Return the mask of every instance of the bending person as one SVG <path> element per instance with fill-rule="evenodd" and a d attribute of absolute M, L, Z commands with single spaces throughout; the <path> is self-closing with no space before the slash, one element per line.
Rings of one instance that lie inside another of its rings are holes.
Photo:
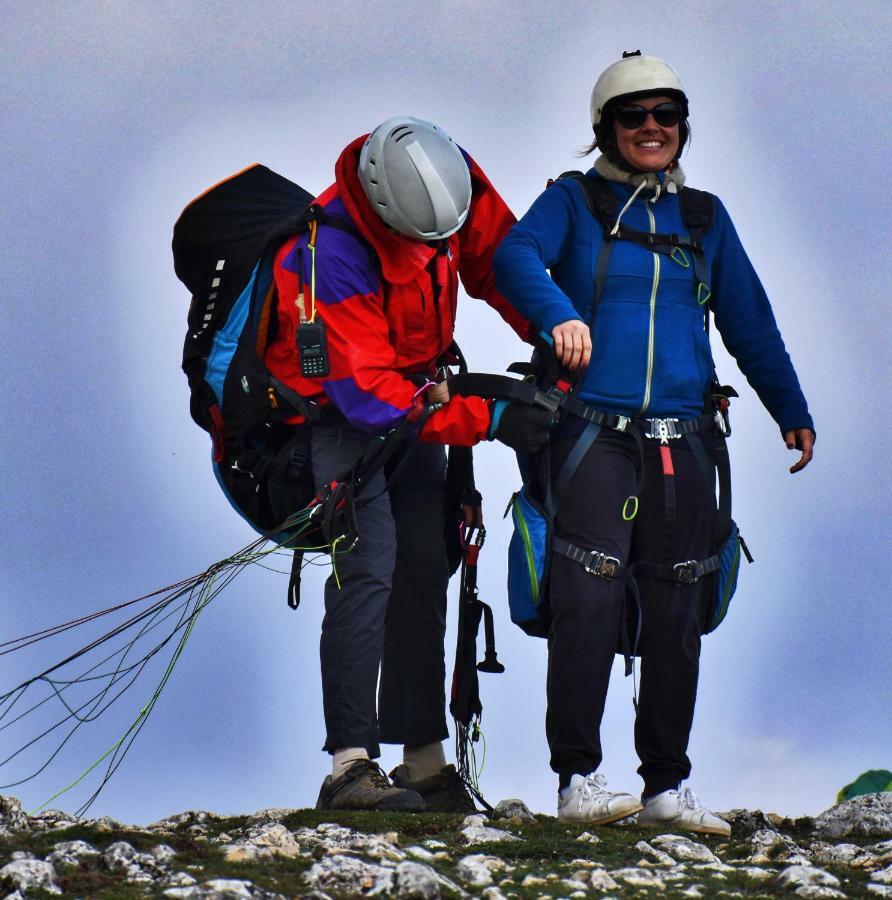
<path fill-rule="evenodd" d="M 454 767 L 446 764 L 442 741 L 446 738 L 444 645 L 448 572 L 444 519 L 446 462 L 444 444 L 471 445 L 490 435 L 490 404 L 478 398 L 449 397 L 445 382 L 435 384 L 442 359 L 452 343 L 459 278 L 469 295 L 487 300 L 524 339 L 529 325 L 497 292 L 492 271 L 492 254 L 515 220 L 480 168 L 438 127 L 414 118 L 391 119 L 347 146 L 335 165 L 335 183 L 314 201 L 324 212 L 319 227 L 282 245 L 275 259 L 275 282 L 278 293 L 278 330 L 265 359 L 274 377 L 324 407 L 322 421 L 311 432 L 312 471 L 317 486 L 326 485 L 349 469 L 368 448 L 371 440 L 432 403 L 435 407 L 392 487 L 386 486 L 393 465 L 378 473 L 365 489 L 355 514 L 360 540 L 354 550 L 337 556 L 337 574 L 326 582 L 320 651 L 326 737 L 323 749 L 333 755 L 332 771 L 321 787 L 317 808 L 473 811 L 473 803 Z M 294 333 L 303 319 L 313 319 L 325 327 L 329 373 L 313 378 L 303 377 Z M 388 780 L 376 763 L 380 742 L 403 744 L 403 762 Z"/>
<path fill-rule="evenodd" d="M 675 71 L 662 60 L 630 53 L 602 73 L 592 91 L 591 113 L 595 139 L 589 150 L 602 152 L 585 176 L 562 178 L 550 185 L 502 243 L 495 260 L 498 287 L 520 312 L 552 338 L 560 361 L 580 373 L 576 394 L 603 424 L 560 498 L 554 524 L 557 538 L 613 558 L 635 577 L 640 594 L 641 683 L 634 737 L 645 787 L 641 798 L 610 790 L 598 769 L 602 761 L 599 729 L 627 596 L 624 578 L 600 577 L 557 551 L 551 556 L 547 733 L 553 770 L 559 775 L 558 818 L 596 823 L 614 822 L 642 808 L 639 823 L 727 835 L 730 827 L 681 784 L 692 770 L 687 751 L 697 689 L 700 646 L 716 575 L 697 575 L 690 561 L 707 560 L 725 536 L 716 534 L 715 454 L 713 392 L 714 367 L 703 312 L 707 301 L 723 341 L 778 426 L 786 446 L 802 451 L 791 472 L 800 471 L 812 457 L 814 425 L 765 293 L 722 204 L 713 197 L 712 227 L 685 221 L 681 201 L 685 177 L 678 160 L 688 138 L 688 98 Z M 552 432 L 548 454 L 551 473 L 559 473 L 588 425 L 585 418 L 569 415 Z M 605 227 L 599 219 L 598 203 L 611 214 Z M 549 474 L 539 470 L 539 490 Z"/>

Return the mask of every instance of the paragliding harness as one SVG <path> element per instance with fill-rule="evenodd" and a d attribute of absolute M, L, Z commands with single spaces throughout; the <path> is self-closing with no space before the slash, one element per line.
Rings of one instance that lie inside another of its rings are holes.
<path fill-rule="evenodd" d="M 433 409 L 421 399 L 406 421 L 383 437 L 370 439 L 368 450 L 350 472 L 316 493 L 310 463 L 310 427 L 331 413 L 274 378 L 263 359 L 277 327 L 274 257 L 283 240 L 308 231 L 313 252 L 319 226 L 330 226 L 350 234 L 374 253 L 352 223 L 314 205 L 310 193 L 264 166 L 255 164 L 212 187 L 187 206 L 175 224 L 172 245 L 176 273 L 192 294 L 182 365 L 191 390 L 190 412 L 195 422 L 212 436 L 214 473 L 229 502 L 257 531 L 294 552 L 288 594 L 289 605 L 297 609 L 304 550 L 347 552 L 357 541 L 355 511 L 363 487 L 422 426 Z M 473 470 L 469 456 L 454 460 L 451 483 L 473 483 Z M 324 354 L 324 331 L 316 324 L 314 335 L 320 355 Z M 460 351 L 453 354 L 464 367 Z"/>
<path fill-rule="evenodd" d="M 712 632 L 724 618 L 736 585 L 741 550 L 751 562 L 752 558 L 731 517 L 730 467 L 725 439 L 731 432 L 727 409 L 736 392 L 713 377 L 705 404 L 708 412 L 692 420 L 629 417 L 596 410 L 575 396 L 575 376 L 559 367 L 550 344 L 550 335 L 544 335 L 532 362 L 514 364 L 508 370 L 525 377 L 523 382 L 501 376 L 473 376 L 449 381 L 452 394 L 465 392 L 536 405 L 551 410 L 556 418 L 572 414 L 587 423 L 558 474 L 551 475 L 548 445 L 535 462 L 521 461 L 525 484 L 508 505 L 516 525 L 509 549 L 508 589 L 512 620 L 530 635 L 547 637 L 550 625 L 547 597 L 548 565 L 552 551 L 581 564 L 591 575 L 608 579 L 622 579 L 636 608 L 628 607 L 617 643 L 626 660 L 626 673 L 630 675 L 642 624 L 636 577 L 644 576 L 689 585 L 712 573 L 719 573 L 702 633 Z M 683 561 L 666 565 L 641 561 L 626 567 L 617 559 L 597 549 L 579 547 L 553 534 L 553 524 L 560 500 L 581 461 L 604 428 L 626 433 L 637 443 L 640 459 L 636 492 L 626 500 L 622 516 L 630 522 L 637 513 L 643 475 L 644 439 L 659 440 L 664 471 L 667 533 L 671 533 L 675 515 L 675 485 L 670 441 L 686 438 L 707 480 L 717 474 L 719 497 L 716 529 L 719 539 L 717 551 L 704 560 Z M 591 324 L 593 328 L 607 276 L 614 240 L 629 240 L 656 252 L 687 261 L 689 252 L 697 282 L 697 300 L 704 307 L 705 329 L 709 327 L 710 277 L 701 242 L 714 220 L 714 196 L 685 187 L 680 192 L 681 213 L 688 235 L 642 233 L 622 224 L 615 226 L 617 199 L 605 180 L 570 171 L 559 177 L 573 179 L 583 192 L 588 209 L 602 226 L 603 237 L 596 265 Z M 711 440 L 711 460 L 703 441 L 707 435 Z"/>

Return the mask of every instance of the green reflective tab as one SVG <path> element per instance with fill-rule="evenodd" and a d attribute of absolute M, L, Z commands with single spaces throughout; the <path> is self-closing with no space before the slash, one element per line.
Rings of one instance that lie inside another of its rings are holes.
<path fill-rule="evenodd" d="M 638 498 L 635 496 L 631 496 L 626 499 L 623 507 L 622 516 L 625 521 L 631 521 L 636 517 L 638 510 Z"/>

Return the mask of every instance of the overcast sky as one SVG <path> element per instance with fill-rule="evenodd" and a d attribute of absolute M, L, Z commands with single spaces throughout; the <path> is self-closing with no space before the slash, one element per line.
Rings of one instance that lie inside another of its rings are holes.
<path fill-rule="evenodd" d="M 341 147 L 389 116 L 406 113 L 438 122 L 475 157 L 519 216 L 552 175 L 580 165 L 572 153 L 590 140 L 588 100 L 593 80 L 625 50 L 639 49 L 673 62 L 690 94 L 693 143 L 683 163 L 690 183 L 721 195 L 768 290 L 819 432 L 814 463 L 795 478 L 776 427 L 723 350 L 716 348 L 720 377 L 742 393 L 732 412 L 735 516 L 757 561 L 745 569 L 727 621 L 704 644 L 690 783 L 714 809 L 744 806 L 812 814 L 831 804 L 837 790 L 867 768 L 891 768 L 889 564 L 889 238 L 889 6 L 869 2 L 827 3 L 563 2 L 556 9 L 528 2 L 285 3 L 85 2 L 6 4 L 0 54 L 3 326 L 0 330 L 0 479 L 0 642 L 105 607 L 198 572 L 252 539 L 211 477 L 208 437 L 191 423 L 180 358 L 188 296 L 173 274 L 169 245 L 172 225 L 184 204 L 210 184 L 258 160 L 316 193 L 328 185 Z M 326 770 L 317 655 L 323 570 L 307 574 L 300 611 L 285 607 L 286 576 L 258 569 L 244 573 L 202 616 L 172 679 L 130 755 L 91 811 L 138 823 L 196 806 L 235 814 L 268 806 L 312 806 Z M 556 780 L 548 768 L 544 728 L 545 645 L 510 625 L 504 591 L 507 526 L 499 517 L 518 481 L 508 449 L 489 444 L 478 451 L 478 482 L 485 494 L 489 539 L 480 563 L 481 596 L 494 606 L 503 676 L 481 676 L 487 746 L 482 785 L 490 801 L 519 795 L 538 811 L 553 813 Z M 150 680 L 136 685 L 120 711 L 84 727 L 38 780 L 7 790 L 32 808 L 69 783 L 121 736 L 155 687 Z M 463 297 L 457 333 L 473 370 L 498 371 L 526 352 L 490 309 Z M 616 667 L 604 721 L 605 772 L 614 788 L 638 792 L 630 684 Z M 0 694 L 59 659 L 75 645 L 61 638 L 0 660 Z M 0 785 L 20 779 L 43 758 L 36 753 L 0 768 Z M 0 733 L 4 755 L 37 734 L 24 724 Z M 88 794 L 89 779 L 53 804 L 73 811 Z M 385 747 L 384 768 L 399 762 L 399 749 Z"/>

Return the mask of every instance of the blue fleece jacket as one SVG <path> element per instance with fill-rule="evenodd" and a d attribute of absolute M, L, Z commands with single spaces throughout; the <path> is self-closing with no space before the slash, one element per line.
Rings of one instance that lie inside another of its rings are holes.
<path fill-rule="evenodd" d="M 689 250 L 686 259 L 657 254 L 629 241 L 616 241 L 593 329 L 593 354 L 577 396 L 599 409 L 629 416 L 693 418 L 701 413 L 714 366 Z M 577 318 L 591 322 L 595 269 L 602 238 L 602 227 L 588 210 L 580 184 L 565 178 L 548 187 L 502 242 L 494 259 L 497 287 L 525 317 L 548 334 L 558 323 Z M 767 296 L 745 252 L 725 207 L 717 200 L 715 222 L 702 241 L 711 276 L 711 307 L 723 342 L 782 431 L 813 426 L 801 388 L 778 329 Z M 623 224 L 641 231 L 685 234 L 677 193 L 663 192 L 655 202 L 640 195 L 622 215 Z M 632 186 L 608 181 L 617 198 L 620 211 L 632 195 Z M 592 168 L 586 177 L 601 178 Z"/>

